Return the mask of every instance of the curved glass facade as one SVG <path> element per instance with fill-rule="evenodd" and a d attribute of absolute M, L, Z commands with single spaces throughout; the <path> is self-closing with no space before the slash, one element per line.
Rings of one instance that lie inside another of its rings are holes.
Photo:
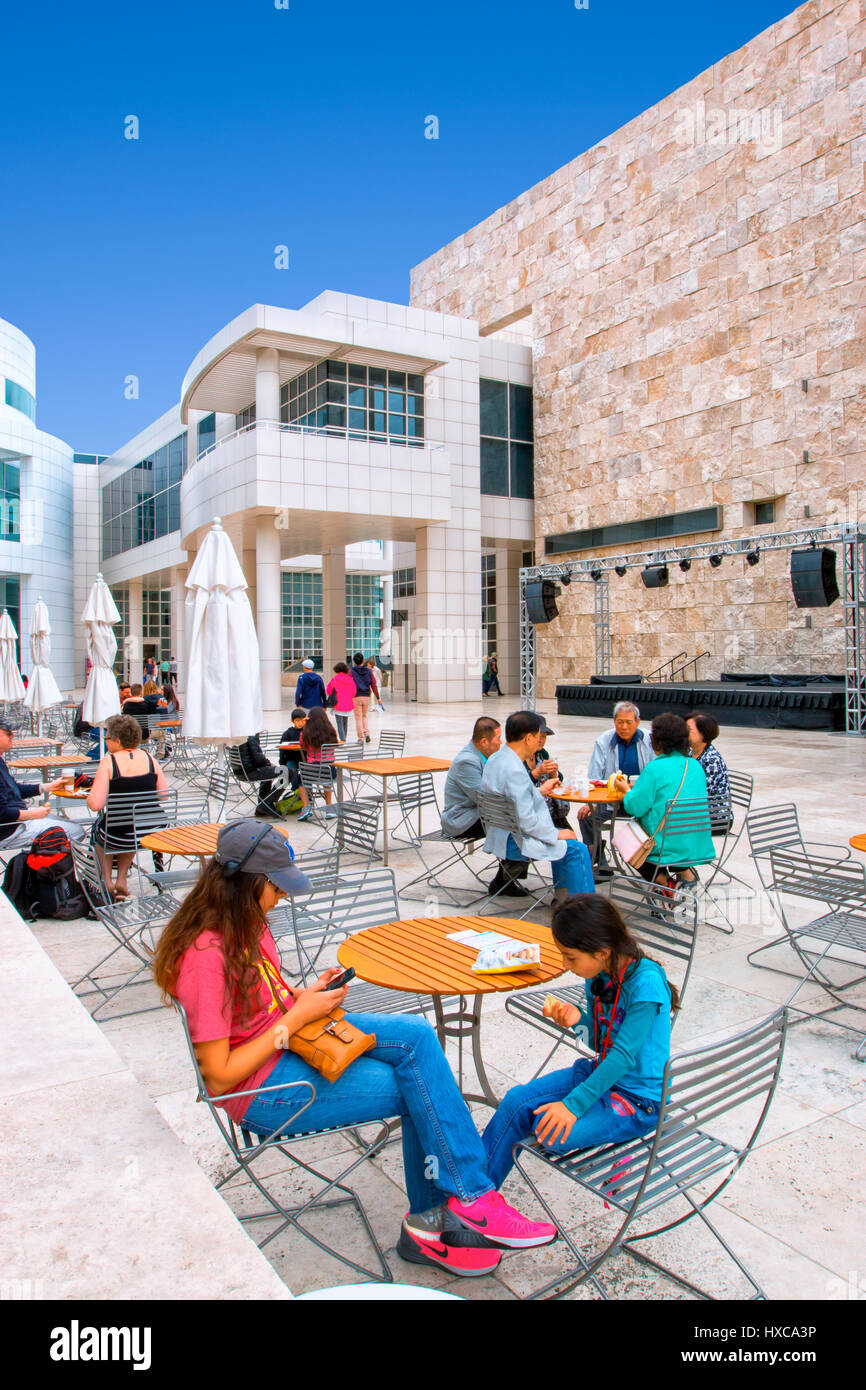
<path fill-rule="evenodd" d="M 102 558 L 106 559 L 180 529 L 180 483 L 187 466 L 187 434 L 183 433 L 105 485 L 102 490 Z"/>
<path fill-rule="evenodd" d="M 368 439 L 414 447 L 422 447 L 424 438 L 424 383 L 422 375 L 333 360 L 321 363 L 281 386 L 281 422 L 348 435 L 350 439 Z"/>
<path fill-rule="evenodd" d="M 25 414 L 31 421 L 35 421 L 36 405 L 35 398 L 24 388 L 12 380 L 5 378 L 5 404 L 14 408 Z"/>

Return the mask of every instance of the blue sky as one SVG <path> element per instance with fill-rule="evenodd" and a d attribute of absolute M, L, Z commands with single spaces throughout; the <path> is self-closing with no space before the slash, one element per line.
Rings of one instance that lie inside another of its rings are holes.
<path fill-rule="evenodd" d="M 269 0 L 182 0 L 76 6 L 46 0 L 37 7 L 15 6 L 2 23 L 6 56 L 0 126 L 4 197 L 0 233 L 0 315 L 24 330 L 37 345 L 38 424 L 83 451 L 110 452 L 177 401 L 182 376 L 199 347 L 224 323 L 256 300 L 297 307 L 326 287 L 407 303 L 410 267 L 786 14 L 791 0 L 734 0 L 698 7 L 693 0 L 589 0 L 589 9 L 576 11 L 573 0 L 381 0 L 370 6 L 342 0 L 289 0 L 285 11 Z M 130 373 L 140 377 L 140 399 L 125 400 L 123 382 Z M 132 113 L 141 121 L 138 141 L 124 139 L 124 119 Z M 289 246 L 290 269 L 274 269 L 274 246 Z M 439 140 L 424 139 L 425 116 L 439 117 Z"/>

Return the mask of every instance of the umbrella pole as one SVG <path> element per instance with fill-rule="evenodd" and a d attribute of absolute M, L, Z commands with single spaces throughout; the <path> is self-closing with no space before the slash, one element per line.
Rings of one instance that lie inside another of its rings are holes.
<path fill-rule="evenodd" d="M 104 741 L 104 728 L 101 724 L 99 727 L 99 754 L 100 762 L 104 754 L 105 750 Z"/>

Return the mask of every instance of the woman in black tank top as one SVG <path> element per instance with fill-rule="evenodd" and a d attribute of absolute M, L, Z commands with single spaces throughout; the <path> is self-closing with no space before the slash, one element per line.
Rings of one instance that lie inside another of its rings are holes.
<path fill-rule="evenodd" d="M 131 815 L 128 823 L 112 820 L 110 835 L 111 851 L 106 851 L 105 807 L 112 794 L 144 793 L 167 790 L 168 785 L 162 770 L 144 750 L 140 750 L 141 732 L 138 722 L 129 715 L 117 715 L 106 722 L 106 746 L 109 752 L 100 762 L 87 802 L 89 809 L 102 812 L 94 825 L 92 835 L 95 853 L 101 864 L 107 888 L 117 897 L 128 897 L 127 876 L 137 848 Z M 116 878 L 112 881 L 112 871 L 116 866 Z"/>

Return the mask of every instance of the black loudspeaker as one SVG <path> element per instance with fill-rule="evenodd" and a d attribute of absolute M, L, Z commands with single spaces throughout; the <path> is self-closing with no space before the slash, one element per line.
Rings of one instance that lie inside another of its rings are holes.
<path fill-rule="evenodd" d="M 669 583 L 669 572 L 667 566 L 663 565 L 647 566 L 641 572 L 641 578 L 644 586 L 648 588 L 661 587 L 667 587 Z"/>
<path fill-rule="evenodd" d="M 527 614 L 529 621 L 536 625 L 547 623 L 558 617 L 558 609 L 555 600 L 561 591 L 551 579 L 528 581 L 525 586 L 525 598 Z"/>
<path fill-rule="evenodd" d="M 792 550 L 790 564 L 790 577 L 795 604 L 798 608 L 815 607 L 828 607 L 840 597 L 836 576 L 836 552 L 828 547 Z"/>

